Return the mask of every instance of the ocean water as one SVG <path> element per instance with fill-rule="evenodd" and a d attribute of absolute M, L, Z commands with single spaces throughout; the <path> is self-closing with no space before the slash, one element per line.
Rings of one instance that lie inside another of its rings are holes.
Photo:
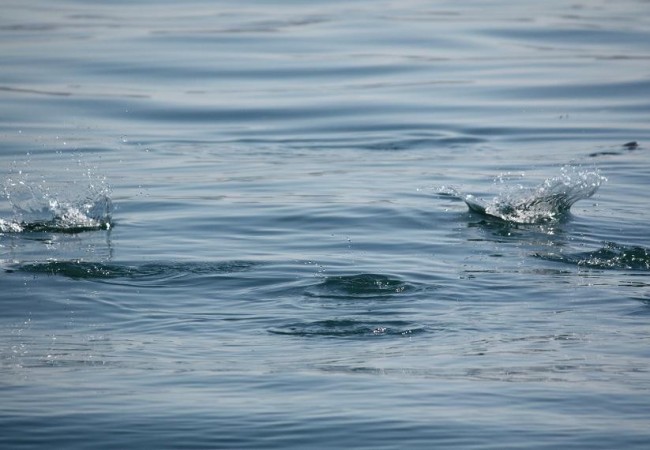
<path fill-rule="evenodd" d="M 177 2 L 140 0 L 108 2 L 6 0 L 0 18 L 0 448 L 56 448 L 386 448 L 647 448 L 650 443 L 650 56 L 650 2 L 641 0 L 559 2 L 468 1 L 204 1 Z"/>

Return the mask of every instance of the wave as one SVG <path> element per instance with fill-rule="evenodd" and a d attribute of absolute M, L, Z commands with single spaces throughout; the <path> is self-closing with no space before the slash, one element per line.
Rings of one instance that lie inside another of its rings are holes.
<path fill-rule="evenodd" d="M 526 224 L 543 223 L 560 219 L 568 213 L 572 205 L 578 201 L 592 196 L 606 179 L 596 170 L 584 170 L 571 166 L 566 166 L 561 169 L 561 175 L 549 178 L 535 188 L 526 188 L 520 185 L 508 186 L 500 193 L 492 199 L 487 201 L 470 194 L 465 195 L 463 199 L 471 211 L 515 223 Z"/>
<path fill-rule="evenodd" d="M 380 321 L 374 322 L 372 321 L 341 318 L 342 319 L 333 319 L 313 321 L 302 321 L 290 323 L 280 326 L 271 328 L 267 331 L 272 334 L 287 335 L 301 337 L 336 337 L 340 338 L 353 337 L 394 336 L 410 336 L 421 333 L 426 331 L 424 327 L 407 321 L 398 320 Z"/>
<path fill-rule="evenodd" d="M 534 256 L 545 260 L 570 264 L 582 267 L 597 269 L 630 270 L 650 271 L 650 249 L 638 246 L 630 246 L 622 245 L 611 242 L 607 242 L 603 247 L 594 251 L 580 252 L 571 254 L 559 253 L 536 253 Z"/>
<path fill-rule="evenodd" d="M 35 274 L 58 275 L 74 279 L 102 280 L 111 279 L 131 279 L 153 281 L 168 280 L 187 275 L 212 275 L 246 271 L 258 264 L 246 261 L 207 262 L 148 263 L 137 265 L 70 260 L 65 261 L 51 260 L 52 261 L 22 263 L 6 270 L 11 271 L 20 271 Z"/>
<path fill-rule="evenodd" d="M 319 284 L 309 287 L 304 294 L 310 297 L 328 298 L 349 299 L 364 299 L 390 297 L 394 295 L 401 294 L 414 290 L 414 286 L 400 279 L 380 274 L 366 273 L 362 274 L 335 276 L 331 276 L 324 278 Z"/>

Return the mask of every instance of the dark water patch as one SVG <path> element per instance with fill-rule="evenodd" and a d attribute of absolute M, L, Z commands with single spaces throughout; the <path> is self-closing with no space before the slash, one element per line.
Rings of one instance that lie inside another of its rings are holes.
<path fill-rule="evenodd" d="M 640 149 L 641 147 L 637 141 L 629 141 L 618 148 L 614 148 L 590 153 L 588 157 L 594 157 L 609 156 L 622 155 L 629 152 L 635 151 Z"/>
<path fill-rule="evenodd" d="M 399 140 L 382 140 L 358 146 L 362 149 L 384 151 L 393 151 L 408 150 L 435 147 L 439 147 L 443 145 L 449 146 L 453 145 L 476 144 L 485 142 L 485 139 L 469 136 L 442 136 L 435 138 L 411 138 Z"/>
<path fill-rule="evenodd" d="M 467 227 L 471 229 L 477 229 L 481 231 L 480 235 L 468 238 L 469 241 L 510 242 L 517 241 L 528 244 L 539 243 L 558 242 L 565 233 L 566 224 L 566 220 L 571 217 L 570 213 L 566 213 L 561 219 L 554 222 L 549 222 L 533 224 L 523 224 L 506 221 L 497 217 L 485 216 L 477 220 L 468 221 Z"/>
<path fill-rule="evenodd" d="M 108 220 L 92 220 L 85 222 L 77 223 L 68 221 L 58 217 L 50 221 L 38 221 L 27 223 L 14 224 L 9 228 L 12 230 L 18 230 L 22 232 L 38 232 L 74 234 L 89 231 L 110 230 L 114 224 Z"/>
<path fill-rule="evenodd" d="M 385 336 L 403 336 L 407 337 L 416 334 L 424 333 L 425 329 L 423 326 L 406 321 L 395 320 L 383 321 L 371 321 L 348 319 L 327 319 L 329 320 L 309 321 L 298 321 L 271 328 L 268 331 L 273 334 L 303 337 L 338 337 L 345 338 Z"/>
<path fill-rule="evenodd" d="M 225 274 L 250 270 L 259 263 L 244 261 L 232 261 L 209 263 L 150 263 L 139 265 L 93 262 L 74 260 L 72 261 L 55 261 L 24 263 L 6 270 L 9 271 L 20 271 L 35 274 L 58 275 L 74 279 L 98 280 L 119 279 L 124 279 L 154 281 L 164 281 L 188 275 L 206 275 Z"/>
<path fill-rule="evenodd" d="M 568 254 L 562 253 L 535 253 L 533 256 L 546 260 L 596 269 L 631 270 L 650 271 L 650 249 L 638 246 L 629 246 L 608 242 L 600 249 L 593 251 Z"/>
<path fill-rule="evenodd" d="M 365 273 L 366 274 L 331 276 L 325 278 L 318 284 L 307 288 L 305 295 L 311 297 L 341 299 L 373 299 L 386 298 L 401 294 L 409 293 L 417 289 L 415 286 L 398 278 L 380 274 Z"/>
<path fill-rule="evenodd" d="M 631 141 L 624 144 L 621 146 L 627 150 L 635 150 L 639 148 L 639 146 L 637 142 L 635 141 Z"/>

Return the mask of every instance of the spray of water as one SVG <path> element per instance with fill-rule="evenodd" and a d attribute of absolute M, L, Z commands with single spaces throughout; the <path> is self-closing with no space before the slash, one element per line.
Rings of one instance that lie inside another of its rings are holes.
<path fill-rule="evenodd" d="M 565 166 L 561 170 L 559 175 L 547 179 L 537 187 L 527 188 L 520 184 L 512 185 L 506 183 L 500 192 L 492 199 L 487 201 L 467 194 L 463 199 L 471 210 L 514 223 L 531 224 L 557 220 L 567 214 L 574 203 L 592 196 L 606 179 L 595 169 L 588 170 L 573 166 Z"/>
<path fill-rule="evenodd" d="M 21 168 L 15 167 L 3 183 L 3 192 L 13 211 L 13 216 L 9 218 L 0 218 L 0 233 L 16 233 L 30 231 L 74 232 L 112 228 L 112 202 L 110 198 L 111 189 L 104 177 L 99 176 L 95 169 L 78 160 L 73 164 L 61 165 L 61 160 L 57 160 L 49 167 L 46 173 L 38 174 L 31 161 L 27 160 Z"/>

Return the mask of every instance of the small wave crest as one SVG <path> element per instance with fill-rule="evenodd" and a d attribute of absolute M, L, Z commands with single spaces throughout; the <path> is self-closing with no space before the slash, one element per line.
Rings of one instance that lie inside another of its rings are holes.
<path fill-rule="evenodd" d="M 471 210 L 483 214 L 499 218 L 509 222 L 525 224 L 534 224 L 558 220 L 568 213 L 572 205 L 578 201 L 592 196 L 606 179 L 595 169 L 587 170 L 572 166 L 563 166 L 560 175 L 546 179 L 543 183 L 533 188 L 528 188 L 519 184 L 515 185 L 504 184 L 503 190 L 491 200 L 487 201 L 468 194 L 463 199 Z"/>

